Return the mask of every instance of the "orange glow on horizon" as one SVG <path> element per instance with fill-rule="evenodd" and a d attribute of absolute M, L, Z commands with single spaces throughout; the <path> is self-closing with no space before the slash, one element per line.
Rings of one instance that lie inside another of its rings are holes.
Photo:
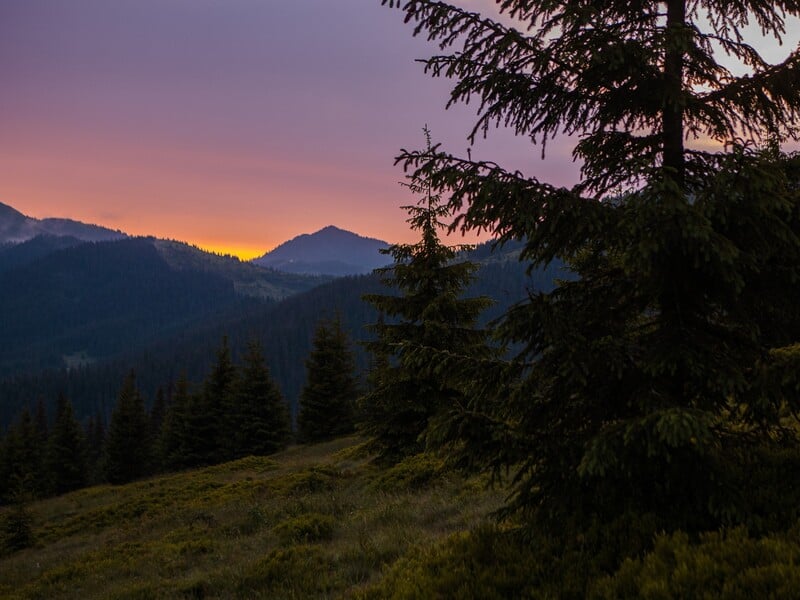
<path fill-rule="evenodd" d="M 262 256 L 268 251 L 261 247 L 247 246 L 240 246 L 213 244 L 208 244 L 201 242 L 197 242 L 193 244 L 202 250 L 220 255 L 228 255 L 239 258 L 242 261 L 248 261 Z"/>

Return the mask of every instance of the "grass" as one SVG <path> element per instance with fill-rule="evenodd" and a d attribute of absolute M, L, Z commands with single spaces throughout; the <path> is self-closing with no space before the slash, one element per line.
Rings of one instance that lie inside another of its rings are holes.
<path fill-rule="evenodd" d="M 388 471 L 375 468 L 359 451 L 359 439 L 347 438 L 313 446 L 299 446 L 270 457 L 250 457 L 224 465 L 146 480 L 123 486 L 98 486 L 33 504 L 30 508 L 35 546 L 0 559 L 0 598 L 130 598 L 322 598 L 357 597 L 376 584 L 397 564 L 459 532 L 475 529 L 502 501 L 502 492 L 486 490 L 479 480 L 468 480 L 443 472 L 432 458 L 416 457 Z"/>

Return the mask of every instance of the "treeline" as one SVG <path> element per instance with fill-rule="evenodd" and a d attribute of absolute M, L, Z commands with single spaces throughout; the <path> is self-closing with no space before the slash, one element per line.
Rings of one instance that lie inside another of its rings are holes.
<path fill-rule="evenodd" d="M 234 362 L 228 340 L 224 338 L 208 375 L 197 389 L 193 389 L 185 375 L 159 389 L 148 410 L 133 370 L 125 378 L 108 421 L 100 412 L 80 422 L 68 397 L 60 394 L 52 420 L 41 399 L 33 411 L 25 407 L 0 441 L 0 501 L 9 503 L 60 494 L 96 483 L 122 484 L 154 474 L 214 464 L 251 455 L 267 455 L 283 448 L 297 436 L 301 441 L 315 441 L 353 431 L 355 403 L 359 390 L 351 344 L 338 318 L 318 322 L 313 348 L 306 362 L 309 382 L 303 392 L 297 432 L 293 432 L 289 406 L 272 377 L 258 341 L 249 342 L 238 365 Z"/>

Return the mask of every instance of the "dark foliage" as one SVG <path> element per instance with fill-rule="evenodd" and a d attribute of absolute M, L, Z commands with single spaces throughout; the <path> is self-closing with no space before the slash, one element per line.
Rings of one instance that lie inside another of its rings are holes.
<path fill-rule="evenodd" d="M 518 23 L 519 30 L 443 2 L 383 0 L 385 5 L 400 6 L 417 33 L 439 43 L 444 53 L 425 61 L 429 73 L 455 79 L 450 103 L 479 99 L 479 116 L 472 137 L 499 123 L 540 144 L 560 133 L 579 134 L 573 155 L 582 162 L 582 180 L 571 189 L 558 188 L 493 163 L 455 157 L 435 148 L 401 154 L 399 162 L 449 197 L 448 208 L 459 215 L 453 227 L 488 229 L 500 240 L 523 240 L 522 258 L 534 266 L 565 259 L 578 277 L 511 309 L 499 328 L 503 339 L 521 350 L 512 362 L 478 372 L 469 412 L 473 417 L 471 442 L 463 447 L 467 459 L 502 470 L 516 465 L 514 506 L 555 524 L 576 516 L 611 515 L 634 508 L 671 516 L 670 527 L 701 527 L 721 522 L 737 522 L 747 516 L 730 491 L 743 483 L 731 478 L 728 456 L 762 445 L 796 444 L 794 431 L 782 425 L 783 406 L 796 407 L 798 394 L 756 375 L 778 365 L 795 368 L 795 361 L 774 347 L 797 342 L 796 283 L 800 274 L 798 187 L 791 175 L 795 163 L 779 154 L 774 140 L 796 136 L 800 106 L 800 53 L 796 51 L 778 65 L 767 64 L 743 38 L 744 24 L 755 19 L 765 35 L 780 37 L 786 15 L 799 15 L 800 6 L 792 1 L 551 2 L 503 0 L 496 4 Z M 737 76 L 718 62 L 721 52 L 743 61 L 752 74 Z M 725 146 L 718 153 L 685 145 L 700 135 Z"/>
<path fill-rule="evenodd" d="M 235 459 L 250 455 L 263 455 L 272 453 L 285 447 L 291 432 L 288 407 L 280 391 L 270 375 L 260 345 L 251 341 L 232 387 L 230 407 L 225 417 L 227 453 L 230 458 Z"/>
<path fill-rule="evenodd" d="M 45 457 L 45 471 L 47 475 L 47 491 L 52 494 L 60 494 L 83 487 L 87 482 L 87 474 L 86 441 L 83 430 L 74 415 L 72 403 L 62 394 L 58 399 L 56 407 L 55 419 L 47 441 Z"/>
<path fill-rule="evenodd" d="M 386 461 L 421 452 L 431 421 L 437 416 L 449 415 L 464 399 L 460 385 L 442 369 L 430 369 L 430 352 L 470 359 L 486 358 L 490 354 L 484 332 L 473 328 L 479 315 L 490 303 L 488 298 L 463 298 L 463 291 L 472 280 L 478 266 L 456 255 L 466 247 L 448 247 L 441 243 L 437 233 L 443 226 L 440 220 L 450 216 L 450 210 L 441 204 L 424 179 L 415 176 L 406 184 L 413 193 L 422 196 L 418 204 L 406 207 L 411 227 L 420 233 L 422 239 L 414 245 L 393 245 L 386 252 L 395 260 L 392 266 L 380 270 L 387 288 L 399 290 L 400 295 L 373 294 L 364 297 L 384 316 L 374 327 L 379 339 L 366 345 L 375 355 L 375 364 L 370 376 L 370 389 L 361 402 L 361 428 L 371 439 L 371 447 Z M 427 128 L 425 132 L 430 149 L 430 138 Z"/>
<path fill-rule="evenodd" d="M 191 466 L 192 459 L 189 450 L 190 441 L 188 437 L 189 429 L 189 416 L 188 412 L 193 403 L 193 398 L 189 388 L 189 382 L 184 372 L 179 378 L 174 390 L 172 400 L 166 412 L 156 445 L 156 454 L 159 465 L 165 471 L 176 470 Z"/>
<path fill-rule="evenodd" d="M 20 494 L 26 494 L 35 496 L 45 492 L 48 486 L 44 466 L 44 456 L 46 439 L 41 436 L 36 424 L 29 410 L 25 408 L 15 423 L 10 428 L 0 443 L 0 500 L 8 501 Z"/>
<path fill-rule="evenodd" d="M 142 477 L 150 471 L 152 458 L 151 451 L 150 424 L 141 394 L 136 386 L 135 374 L 131 372 L 125 380 L 119 394 L 117 403 L 112 413 L 105 444 L 104 455 L 104 473 L 107 481 L 114 484 L 126 483 Z"/>
<path fill-rule="evenodd" d="M 333 320 L 322 320 L 318 323 L 313 343 L 313 348 L 306 362 L 307 382 L 300 396 L 300 406 L 297 422 L 298 438 L 305 442 L 315 442 L 354 431 L 354 418 L 355 402 L 358 395 L 358 387 L 355 372 L 355 362 L 348 337 L 342 328 L 341 320 L 338 316 Z"/>

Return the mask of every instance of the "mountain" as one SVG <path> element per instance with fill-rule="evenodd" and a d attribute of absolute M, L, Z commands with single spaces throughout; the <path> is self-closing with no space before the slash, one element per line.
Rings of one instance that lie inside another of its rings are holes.
<path fill-rule="evenodd" d="M 36 219 L 26 216 L 10 206 L 0 203 L 0 245 L 9 244 L 17 244 L 28 241 L 39 236 L 71 237 L 83 241 L 105 241 L 121 239 L 127 236 L 124 233 L 96 225 L 87 224 L 69 219 L 57 218 Z"/>
<path fill-rule="evenodd" d="M 253 260 L 255 264 L 283 271 L 295 273 L 322 274 L 337 276 L 364 274 L 391 263 L 391 259 L 378 251 L 389 247 L 388 243 L 377 239 L 365 237 L 333 226 L 328 226 L 312 234 L 302 234 L 280 245 L 263 256 Z"/>
<path fill-rule="evenodd" d="M 205 320 L 214 320 L 230 314 L 240 314 L 256 306 L 264 306 L 326 282 L 326 278 L 276 272 L 228 257 L 211 254 L 183 243 L 147 238 L 132 238 L 103 242 L 83 242 L 61 249 L 53 248 L 53 241 L 64 242 L 66 238 L 44 238 L 40 237 L 4 250 L 19 263 L 0 270 L 0 374 L 16 374 L 43 368 L 73 367 L 105 359 L 146 346 Z M 22 257 L 12 251 L 27 248 Z M 35 258 L 37 251 L 47 252 L 44 257 Z M 2 266 L 4 253 L 0 253 Z"/>
<path fill-rule="evenodd" d="M 363 373 L 369 367 L 369 358 L 360 342 L 369 339 L 372 334 L 368 326 L 378 320 L 377 310 L 362 300 L 362 295 L 388 292 L 375 274 L 338 278 L 273 304 L 258 304 L 210 316 L 186 325 L 146 347 L 131 346 L 130 351 L 111 360 L 69 371 L 52 372 L 29 376 L 0 379 L 0 425 L 7 422 L 32 398 L 44 398 L 52 402 L 62 390 L 74 402 L 78 415 L 86 417 L 99 411 L 108 416 L 124 376 L 134 367 L 140 387 L 151 402 L 158 388 L 174 384 L 180 373 L 185 372 L 190 381 L 198 383 L 205 377 L 223 336 L 227 336 L 235 357 L 245 348 L 248 341 L 256 339 L 262 343 L 270 371 L 294 409 L 306 377 L 304 362 L 311 348 L 314 331 L 318 320 L 338 313 L 346 330 L 353 341 L 359 370 Z M 552 289 L 555 280 L 570 277 L 559 263 L 527 273 L 527 264 L 518 261 L 519 246 L 508 244 L 493 251 L 490 245 L 483 245 L 467 256 L 480 264 L 476 280 L 465 293 L 469 296 L 489 296 L 496 303 L 482 315 L 483 324 L 498 317 L 511 305 L 527 298 L 530 291 L 546 291 Z"/>
<path fill-rule="evenodd" d="M 86 242 L 71 236 L 39 235 L 26 241 L 14 244 L 8 243 L 0 246 L 0 272 L 10 269 L 24 266 L 55 252 L 82 244 Z"/>
<path fill-rule="evenodd" d="M 263 299 L 274 301 L 281 300 L 299 292 L 304 291 L 330 280 L 331 276 L 289 273 L 243 261 L 228 255 L 223 256 L 205 251 L 183 242 L 153 238 L 147 238 L 170 267 L 177 271 L 195 271 L 221 277 L 231 282 L 235 292 L 239 296 Z"/>

